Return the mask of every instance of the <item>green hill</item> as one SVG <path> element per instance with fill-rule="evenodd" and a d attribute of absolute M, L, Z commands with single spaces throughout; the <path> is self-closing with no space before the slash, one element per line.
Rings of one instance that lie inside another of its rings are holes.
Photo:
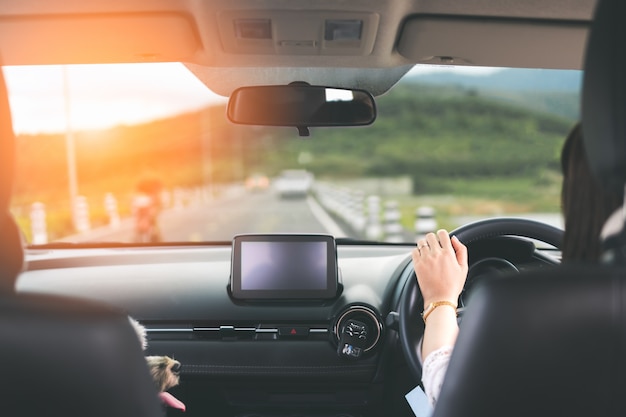
<path fill-rule="evenodd" d="M 507 91 L 548 91 L 577 93 L 581 90 L 583 72 L 578 70 L 535 69 L 513 68 L 499 69 L 486 75 L 478 73 L 471 74 L 460 72 L 453 72 L 445 70 L 437 72 L 421 73 L 409 73 L 402 82 L 413 82 L 422 84 L 441 85 L 453 85 L 482 90 L 489 89 Z"/>
<path fill-rule="evenodd" d="M 196 185 L 202 183 L 205 175 L 203 155 L 211 155 L 215 160 L 228 159 L 233 150 L 232 127 L 224 118 L 223 105 L 148 123 L 129 126 L 118 126 L 107 130 L 74 132 L 75 151 L 79 193 L 86 195 L 109 192 L 124 194 L 132 192 L 136 180 L 146 172 L 168 173 L 162 177 L 167 187 Z M 48 135 L 20 135 L 17 139 L 17 152 L 16 183 L 14 188 L 15 202 L 47 201 L 58 201 L 67 198 L 68 170 L 65 134 Z M 233 179 L 230 173 L 217 173 L 213 176 L 220 180 Z M 218 164 L 213 169 L 218 170 Z"/>
<path fill-rule="evenodd" d="M 298 164 L 298 157 L 305 153 L 310 161 L 306 167 L 320 176 L 348 177 L 365 176 L 392 176 L 409 173 L 414 177 L 418 188 L 427 174 L 436 173 L 439 178 L 535 175 L 544 170 L 558 170 L 557 160 L 561 144 L 575 120 L 533 111 L 479 95 L 474 91 L 456 87 L 441 87 L 407 83 L 403 89 L 394 89 L 377 99 L 379 117 L 372 126 L 345 128 L 314 128 L 310 138 L 300 138 L 293 128 L 234 127 L 225 120 L 223 106 L 135 126 L 123 126 L 99 132 L 79 132 L 75 134 L 79 187 L 98 188 L 100 192 L 132 190 L 134 179 L 146 170 L 170 172 L 164 180 L 170 186 L 199 184 L 209 180 L 218 182 L 240 180 L 252 172 L 263 171 L 270 175 Z M 16 192 L 18 200 L 48 197 L 34 194 L 43 189 L 50 193 L 67 187 L 64 135 L 43 136 L 22 136 L 18 137 L 18 177 Z"/>
<path fill-rule="evenodd" d="M 563 140 L 574 123 L 573 119 L 529 111 L 524 108 L 481 96 L 472 91 L 454 87 L 438 87 L 408 83 L 405 89 L 393 90 L 377 99 L 379 114 L 377 121 L 371 127 L 343 129 L 314 129 L 311 138 L 289 141 L 287 147 L 292 159 L 301 152 L 308 152 L 314 157 L 308 168 L 319 175 L 350 176 L 390 176 L 409 173 L 413 176 L 416 193 L 440 187 L 442 178 L 503 177 L 524 175 L 541 176 L 547 170 L 558 171 L 558 157 Z"/>
<path fill-rule="evenodd" d="M 573 119 L 538 112 L 480 95 L 475 90 L 407 83 L 402 89 L 394 89 L 377 99 L 379 116 L 373 125 L 366 127 L 340 128 L 314 128 L 308 138 L 299 138 L 295 128 L 237 127 L 226 120 L 223 106 L 134 126 L 121 126 L 103 131 L 75 133 L 79 194 L 87 196 L 94 208 L 100 205 L 105 193 L 112 192 L 117 196 L 122 213 L 128 212 L 130 196 L 138 178 L 147 171 L 160 173 L 166 187 L 186 186 L 239 181 L 255 171 L 273 175 L 286 168 L 305 167 L 319 178 L 342 179 L 410 175 L 414 193 L 421 195 L 430 193 L 464 195 L 482 193 L 489 188 L 499 198 L 518 189 L 517 200 L 534 199 L 533 187 L 550 182 L 549 200 L 553 206 L 558 198 L 559 165 L 558 158 L 564 138 L 574 123 Z M 67 166 L 64 135 L 18 136 L 17 178 L 13 202 L 21 222 L 27 221 L 27 207 L 35 200 L 47 205 L 49 219 L 57 216 L 55 227 L 60 235 L 70 230 Z M 91 221 L 95 224 L 106 221 L 106 215 L 102 209 Z"/>
<path fill-rule="evenodd" d="M 210 179 L 217 182 L 239 180 L 254 171 L 263 171 L 270 175 L 298 164 L 298 158 L 304 151 L 311 160 L 306 167 L 321 176 L 351 177 L 360 176 L 391 176 L 410 173 L 416 178 L 435 171 L 441 177 L 517 176 L 521 171 L 531 176 L 544 169 L 558 170 L 557 159 L 564 138 L 574 123 L 573 119 L 537 112 L 479 95 L 474 91 L 456 87 L 441 87 L 408 83 L 401 89 L 394 89 L 377 99 L 378 117 L 372 126 L 345 128 L 314 128 L 310 138 L 299 138 L 294 128 L 236 127 L 226 121 L 222 106 L 135 126 L 123 126 L 99 132 L 79 132 L 75 133 L 79 186 L 102 188 L 102 192 L 132 189 L 132 180 L 146 170 L 169 171 L 166 181 L 169 186 L 199 184 Z M 18 138 L 18 180 L 15 193 L 30 197 L 40 189 L 52 191 L 67 185 L 64 135 L 22 136 Z"/>
<path fill-rule="evenodd" d="M 492 98 L 537 111 L 550 113 L 572 119 L 579 118 L 580 93 L 582 82 L 582 71 L 570 70 L 535 69 L 502 69 L 488 75 L 453 73 L 446 71 L 422 74 L 410 74 L 401 82 L 408 83 L 417 83 L 439 87 L 450 86 L 468 91 L 473 91 L 483 96 Z"/>

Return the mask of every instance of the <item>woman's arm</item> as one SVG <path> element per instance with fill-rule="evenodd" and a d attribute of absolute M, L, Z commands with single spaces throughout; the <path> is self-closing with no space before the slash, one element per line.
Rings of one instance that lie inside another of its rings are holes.
<path fill-rule="evenodd" d="M 425 328 L 422 346 L 422 358 L 426 359 L 431 352 L 446 346 L 454 346 L 458 332 L 458 326 L 456 316 L 457 301 L 465 283 L 468 269 L 467 260 L 467 249 L 456 237 L 450 238 L 446 230 L 441 229 L 434 233 L 427 234 L 425 238 L 418 241 L 417 246 L 412 253 L 413 262 L 419 286 L 424 299 L 424 314 Z"/>

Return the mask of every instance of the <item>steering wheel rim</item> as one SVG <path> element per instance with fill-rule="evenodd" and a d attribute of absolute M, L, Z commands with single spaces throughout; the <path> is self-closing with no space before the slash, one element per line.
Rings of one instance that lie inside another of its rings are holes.
<path fill-rule="evenodd" d="M 450 232 L 450 236 L 456 236 L 463 244 L 467 245 L 480 240 L 509 235 L 525 237 L 542 241 L 560 249 L 562 245 L 564 231 L 558 228 L 538 221 L 520 218 L 495 218 L 473 222 L 458 228 Z M 423 299 L 417 283 L 415 272 L 412 270 L 401 296 L 399 312 L 399 333 L 402 350 L 411 372 L 418 382 L 421 381 L 422 368 L 418 355 L 418 345 L 424 331 L 424 322 L 419 318 L 423 307 Z"/>

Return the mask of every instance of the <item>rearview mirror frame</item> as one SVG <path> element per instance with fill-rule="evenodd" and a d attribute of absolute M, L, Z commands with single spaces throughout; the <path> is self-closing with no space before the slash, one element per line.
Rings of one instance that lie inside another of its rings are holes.
<path fill-rule="evenodd" d="M 305 128 L 312 127 L 356 126 L 363 126 L 372 124 L 376 118 L 376 107 L 374 98 L 370 93 L 364 90 L 338 88 L 322 86 L 315 86 L 302 83 L 294 83 L 287 85 L 274 85 L 242 87 L 235 90 L 230 96 L 227 111 L 227 116 L 230 121 L 236 124 L 270 126 L 279 126 Z"/>

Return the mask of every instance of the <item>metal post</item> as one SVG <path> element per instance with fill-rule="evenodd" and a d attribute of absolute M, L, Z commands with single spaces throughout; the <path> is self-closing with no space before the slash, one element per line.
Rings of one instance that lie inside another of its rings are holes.
<path fill-rule="evenodd" d="M 368 217 L 367 221 L 366 234 L 367 239 L 373 240 L 377 240 L 381 238 L 383 231 L 380 222 L 380 197 L 376 195 L 372 195 L 367 198 Z"/>
<path fill-rule="evenodd" d="M 400 221 L 401 217 L 398 204 L 396 201 L 390 200 L 385 203 L 385 209 L 383 214 L 384 222 L 384 226 L 385 242 L 399 243 L 403 241 L 402 231 L 403 231 Z"/>
<path fill-rule="evenodd" d="M 91 226 L 90 222 L 89 209 L 86 197 L 82 196 L 77 196 L 75 200 L 75 206 L 73 211 L 75 214 L 76 228 L 78 232 L 82 233 L 86 232 L 90 230 Z"/>
<path fill-rule="evenodd" d="M 112 193 L 108 193 L 105 195 L 104 202 L 105 210 L 109 217 L 109 226 L 112 228 L 119 228 L 121 222 L 118 210 L 117 203 L 116 199 Z"/>
<path fill-rule="evenodd" d="M 66 133 L 65 137 L 66 141 L 66 155 L 68 171 L 70 205 L 72 212 L 72 220 L 75 229 L 80 231 L 75 209 L 77 204 L 76 201 L 78 194 L 77 172 L 76 165 L 75 146 L 71 118 L 71 113 L 70 92 L 68 75 L 66 66 L 62 66 L 64 102 L 65 106 L 66 129 Z"/>
<path fill-rule="evenodd" d="M 40 202 L 36 202 L 31 205 L 30 218 L 31 222 L 32 244 L 38 245 L 39 244 L 44 244 L 48 243 L 48 238 L 46 220 L 45 205 Z"/>
<path fill-rule="evenodd" d="M 437 227 L 437 223 L 435 219 L 435 209 L 431 207 L 427 206 L 423 206 L 416 209 L 416 216 L 415 225 L 416 239 L 424 237 L 427 233 L 435 231 Z"/>

